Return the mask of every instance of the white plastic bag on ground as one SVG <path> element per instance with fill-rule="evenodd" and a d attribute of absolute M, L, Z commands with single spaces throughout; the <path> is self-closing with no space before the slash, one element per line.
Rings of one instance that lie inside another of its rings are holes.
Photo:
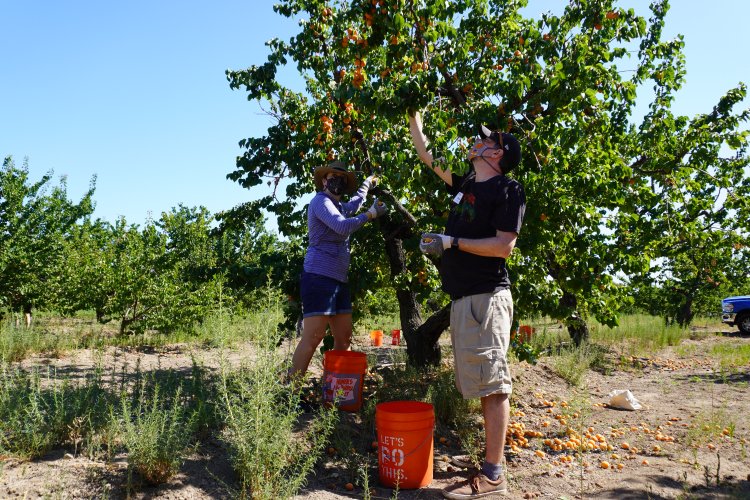
<path fill-rule="evenodd" d="M 614 390 L 608 394 L 609 400 L 609 406 L 615 408 L 627 410 L 637 410 L 641 409 L 641 405 L 630 390 Z"/>

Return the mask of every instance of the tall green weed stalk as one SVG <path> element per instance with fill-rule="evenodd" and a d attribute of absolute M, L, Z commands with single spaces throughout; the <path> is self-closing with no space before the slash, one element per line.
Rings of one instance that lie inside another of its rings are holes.
<path fill-rule="evenodd" d="M 555 372 L 572 386 L 579 387 L 584 383 L 585 377 L 589 369 L 606 365 L 604 358 L 604 352 L 588 343 L 585 343 L 578 347 L 572 346 L 562 350 L 558 356 L 552 358 L 552 367 Z"/>
<path fill-rule="evenodd" d="M 196 413 L 192 411 L 183 397 L 182 387 L 178 386 L 175 393 L 170 397 L 163 397 L 158 382 L 151 390 L 141 389 L 134 403 L 129 395 L 124 394 L 121 399 L 122 420 L 121 437 L 127 451 L 127 458 L 130 469 L 137 471 L 148 484 L 160 484 L 165 482 L 177 472 L 182 464 L 192 441 Z"/>
<path fill-rule="evenodd" d="M 280 499 L 293 497 L 305 483 L 308 475 L 325 450 L 327 442 L 337 421 L 337 410 L 321 408 L 307 425 L 300 425 L 299 420 L 301 413 L 299 409 L 300 396 L 299 389 L 281 383 L 280 374 L 284 372 L 284 365 L 273 349 L 267 347 L 275 342 L 268 338 L 252 366 L 229 373 L 226 368 L 222 372 L 220 394 L 225 421 L 224 438 L 230 450 L 231 461 L 241 483 L 240 497 L 259 499 Z"/>

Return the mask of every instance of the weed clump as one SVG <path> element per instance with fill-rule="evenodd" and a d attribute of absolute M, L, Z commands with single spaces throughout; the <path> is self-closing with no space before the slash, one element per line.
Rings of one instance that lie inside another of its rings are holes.
<path fill-rule="evenodd" d="M 122 419 L 121 424 L 121 438 L 126 449 L 129 468 L 138 472 L 147 483 L 154 485 L 164 483 L 178 471 L 192 441 L 196 412 L 190 409 L 183 397 L 182 387 L 178 387 L 172 398 L 162 397 L 160 385 L 156 383 L 150 395 L 144 388 L 138 394 L 134 403 L 127 395 L 121 398 Z"/>
<path fill-rule="evenodd" d="M 291 498 L 305 483 L 306 479 L 318 460 L 322 456 L 338 418 L 338 409 L 321 407 L 307 424 L 300 421 L 300 388 L 295 384 L 283 384 L 280 374 L 285 373 L 284 366 L 275 350 L 275 341 L 268 338 L 269 342 L 260 341 L 261 349 L 252 366 L 230 372 L 223 368 L 220 380 L 219 395 L 224 422 L 223 438 L 228 446 L 233 467 L 239 478 L 241 490 L 237 496 L 266 499 Z"/>

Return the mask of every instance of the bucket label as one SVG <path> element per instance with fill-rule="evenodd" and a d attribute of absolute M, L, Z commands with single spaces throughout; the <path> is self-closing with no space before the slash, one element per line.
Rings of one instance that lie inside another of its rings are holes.
<path fill-rule="evenodd" d="M 380 473 L 383 478 L 392 480 L 397 483 L 408 479 L 402 467 L 404 466 L 406 455 L 403 449 L 405 439 L 401 437 L 382 435 L 380 438 L 379 450 L 380 454 Z"/>
<path fill-rule="evenodd" d="M 323 384 L 323 400 L 333 402 L 335 398 L 337 403 L 342 405 L 353 404 L 358 401 L 360 378 L 360 374 L 347 374 L 326 372 Z"/>

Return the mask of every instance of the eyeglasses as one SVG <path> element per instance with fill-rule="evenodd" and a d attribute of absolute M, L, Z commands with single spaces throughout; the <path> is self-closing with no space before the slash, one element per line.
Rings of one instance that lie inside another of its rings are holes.
<path fill-rule="evenodd" d="M 499 145 L 499 149 L 504 149 L 502 134 L 496 131 L 493 131 L 489 136 L 488 138 L 492 140 L 498 144 Z"/>

